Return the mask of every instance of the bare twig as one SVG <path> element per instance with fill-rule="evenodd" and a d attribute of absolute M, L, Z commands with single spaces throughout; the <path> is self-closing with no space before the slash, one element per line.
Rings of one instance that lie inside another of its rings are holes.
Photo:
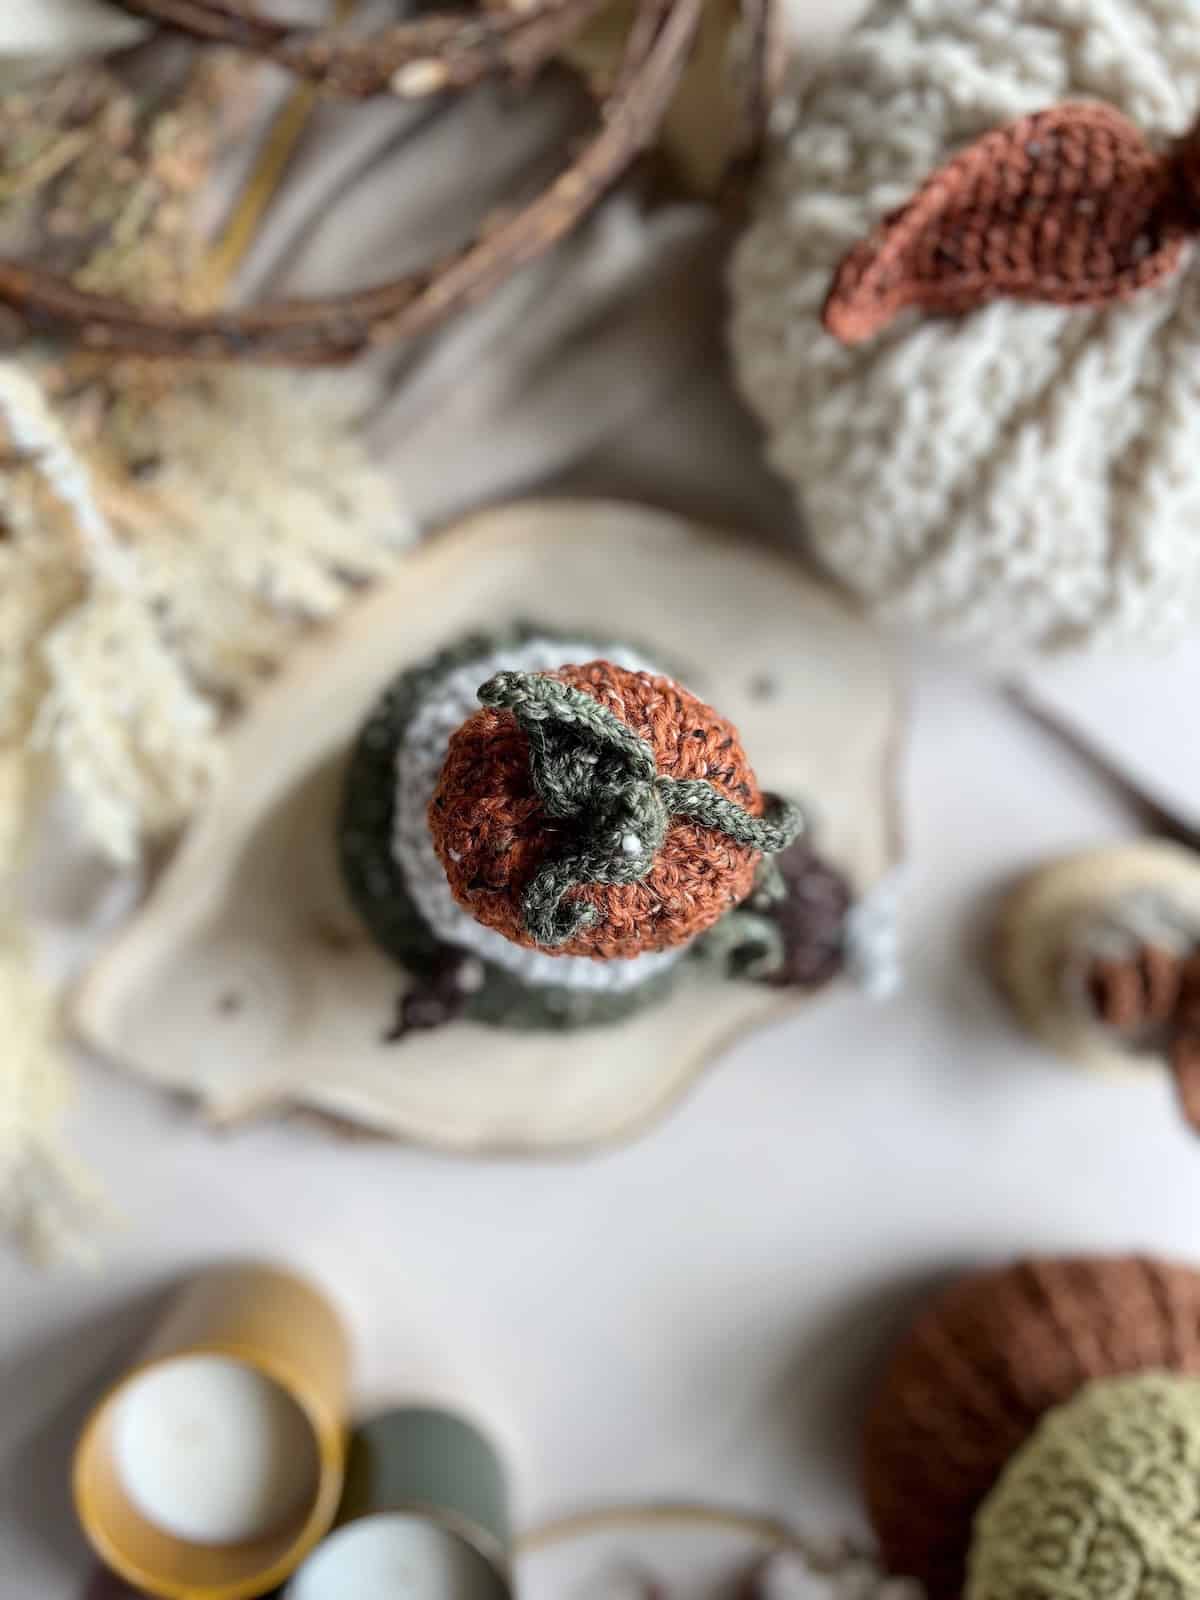
<path fill-rule="evenodd" d="M 116 5 L 134 15 L 186 33 L 196 38 L 253 50 L 269 49 L 292 31 L 315 32 L 313 29 L 293 30 L 284 24 L 260 17 L 242 7 L 223 3 L 219 0 L 113 0 Z"/>
<path fill-rule="evenodd" d="M 662 14 L 654 8 L 641 6 L 634 10 L 621 58 L 617 63 L 610 81 L 602 81 L 593 89 L 602 99 L 606 96 L 621 97 L 627 93 L 640 68 L 640 62 L 649 51 L 662 20 Z"/>
<path fill-rule="evenodd" d="M 342 28 L 289 25 L 235 11 L 216 0 L 118 0 L 127 11 L 208 42 L 220 43 L 265 57 L 333 94 L 358 99 L 389 93 L 407 99 L 419 99 L 448 90 L 462 89 L 503 72 L 524 78 L 545 64 L 601 7 L 605 0 L 532 0 L 491 9 L 441 13 L 360 34 L 349 34 Z"/>
<path fill-rule="evenodd" d="M 767 139 L 771 103 L 781 74 L 784 52 L 778 33 L 779 0 L 740 0 L 739 27 L 742 35 L 738 42 L 738 107 L 728 161 L 721 180 L 721 201 L 737 210 L 744 204 L 750 181 L 756 169 Z"/>
<path fill-rule="evenodd" d="M 425 332 L 458 309 L 481 298 L 518 267 L 536 258 L 569 232 L 652 139 L 679 80 L 699 24 L 703 0 L 640 0 L 639 11 L 660 18 L 658 30 L 633 27 L 620 75 L 624 92 L 611 94 L 600 107 L 600 127 L 575 158 L 532 203 L 481 232 L 470 244 L 426 270 L 374 288 L 329 298 L 296 300 L 194 317 L 166 308 L 143 307 L 76 289 L 69 281 L 22 264 L 0 261 L 0 299 L 33 324 L 74 331 L 85 348 L 153 357 L 254 360 L 296 364 L 332 363 L 351 359 L 367 348 Z"/>
<path fill-rule="evenodd" d="M 739 24 L 743 32 L 740 63 L 741 91 L 735 153 L 742 159 L 752 158 L 762 146 L 767 130 L 773 80 L 777 73 L 775 29 L 776 6 L 772 0 L 741 0 Z"/>
<path fill-rule="evenodd" d="M 1128 807 L 1143 832 L 1172 840 L 1190 850 L 1200 852 L 1200 830 L 1178 811 L 1163 804 L 1151 794 L 1148 788 L 1135 780 L 1095 743 L 1058 716 L 1032 699 L 1018 682 L 1005 687 L 1005 696 L 1023 715 L 1038 726 L 1105 784 L 1119 800 Z"/>

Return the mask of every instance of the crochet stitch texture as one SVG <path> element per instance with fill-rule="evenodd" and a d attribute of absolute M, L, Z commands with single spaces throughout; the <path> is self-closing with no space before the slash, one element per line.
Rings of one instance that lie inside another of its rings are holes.
<path fill-rule="evenodd" d="M 800 497 L 808 532 L 823 561 L 887 621 L 931 629 L 991 658 L 1010 659 L 1044 649 L 1165 639 L 1181 632 L 1200 611 L 1200 272 L 1194 263 L 1126 304 L 1097 309 L 1000 301 L 960 318 L 940 319 L 908 312 L 867 343 L 847 349 L 822 329 L 820 314 L 840 261 L 952 157 L 991 130 L 1068 100 L 1103 101 L 1127 116 L 1158 150 L 1186 134 L 1200 116 L 1200 9 L 1168 0 L 882 0 L 794 104 L 792 126 L 782 129 L 753 222 L 735 254 L 731 335 L 740 384 L 767 429 L 770 460 Z"/>
<path fill-rule="evenodd" d="M 921 1580 L 930 1600 L 962 1600 L 977 1513 L 1048 1413 L 1069 1403 L 1092 1383 L 1137 1373 L 1168 1372 L 1200 1381 L 1200 1272 L 1171 1262 L 1137 1257 L 1038 1258 L 963 1277 L 924 1309 L 897 1347 L 869 1412 L 863 1440 L 863 1480 L 870 1517 L 889 1571 Z M 1158 1600 L 1157 1589 L 1078 1587 L 1052 1594 L 1123 1600 Z M 1073 1517 L 1069 1540 L 1087 1542 L 1089 1523 Z M 994 1600 L 988 1590 L 971 1594 L 971 1600 Z M 1029 1600 L 1050 1600 L 1034 1587 Z M 1008 1600 L 1025 1590 L 997 1591 Z"/>
<path fill-rule="evenodd" d="M 456 899 L 436 849 L 430 822 L 430 807 L 454 733 L 479 710 L 478 688 L 498 671 L 550 671 L 572 654 L 584 659 L 594 653 L 596 644 L 555 638 L 529 638 L 464 661 L 429 686 L 396 754 L 394 810 L 391 851 L 413 900 L 432 932 L 443 942 L 468 951 L 504 969 L 524 985 L 560 987 L 589 992 L 630 992 L 663 973 L 679 959 L 680 950 L 657 952 L 601 963 L 583 957 L 571 958 L 520 945 L 480 921 Z M 629 670 L 649 669 L 646 659 L 614 645 L 608 653 Z"/>
<path fill-rule="evenodd" d="M 1164 151 L 1155 151 L 1135 125 L 1109 105 L 1071 100 L 984 135 L 928 178 L 918 193 L 840 263 L 824 313 L 825 328 L 848 344 L 873 336 L 904 310 L 916 306 L 928 313 L 964 314 L 1002 297 L 1076 306 L 1101 306 L 1129 299 L 1168 280 L 1179 269 L 1200 219 L 1196 130 Z"/>
<path fill-rule="evenodd" d="M 1113 1600 L 1186 1600 L 1200 1591 L 1200 1379 L 1148 1373 L 1096 1382 L 1045 1418 L 1033 1437 L 1012 1462 L 977 1516 L 965 1600 L 1074 1600 L 1083 1595 Z"/>
<path fill-rule="evenodd" d="M 338 862 L 349 899 L 374 943 L 414 980 L 399 999 L 393 1038 L 431 1023 L 434 1013 L 508 1030 L 560 1032 L 615 1023 L 666 996 L 682 964 L 678 950 L 604 963 L 581 958 L 558 958 L 518 947 L 479 923 L 453 899 L 428 829 L 427 812 L 452 732 L 478 707 L 478 685 L 496 670 L 549 670 L 566 656 L 584 660 L 599 649 L 634 667 L 647 665 L 637 652 L 609 641 L 554 638 L 533 624 L 516 620 L 496 630 L 472 631 L 400 670 L 375 701 L 348 755 L 336 828 Z"/>
<path fill-rule="evenodd" d="M 661 777 L 680 787 L 694 816 L 673 814 L 656 833 L 646 817 L 624 834 L 632 869 L 607 882 L 589 870 L 567 904 L 584 913 L 570 918 L 560 939 L 537 938 L 528 923 L 528 892 L 561 855 L 567 824 L 530 758 L 538 743 L 491 684 L 484 689 L 485 704 L 453 736 L 429 814 L 434 843 L 456 900 L 484 924 L 520 946 L 553 943 L 561 954 L 608 960 L 685 945 L 750 894 L 760 853 L 755 842 L 742 842 L 714 823 L 707 806 L 689 804 L 700 789 L 713 802 L 724 801 L 745 823 L 762 816 L 763 799 L 734 726 L 668 677 L 628 671 L 603 660 L 561 668 L 547 678 L 592 700 L 628 735 L 619 757 L 603 748 L 586 782 L 599 794 L 607 788 L 625 795 L 608 764 L 645 758 Z"/>

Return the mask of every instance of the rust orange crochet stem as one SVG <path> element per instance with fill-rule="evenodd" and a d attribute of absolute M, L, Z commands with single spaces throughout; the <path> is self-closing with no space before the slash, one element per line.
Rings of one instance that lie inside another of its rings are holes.
<path fill-rule="evenodd" d="M 486 707 L 469 718 L 452 738 L 429 814 L 434 843 L 456 899 L 480 922 L 520 945 L 535 947 L 523 914 L 523 893 L 549 858 L 563 846 L 564 826 L 548 815 L 534 784 L 528 738 L 511 711 Z M 747 897 L 753 886 L 759 852 L 697 822 L 675 817 L 647 875 L 631 883 L 593 883 L 574 892 L 598 912 L 595 920 L 554 952 L 605 959 L 629 957 L 686 943 Z M 675 780 L 704 780 L 724 797 L 755 817 L 763 813 L 763 799 L 734 725 L 668 678 L 630 671 L 599 660 L 583 666 L 567 666 L 550 676 L 594 698 L 652 748 L 660 775 Z"/>
<path fill-rule="evenodd" d="M 1102 306 L 1122 301 L 1169 278 L 1180 267 L 1187 241 L 1200 225 L 1200 147 L 1194 134 L 1166 152 L 1155 152 L 1138 128 L 1115 109 L 1101 103 L 1073 102 L 1028 116 L 983 136 L 932 175 L 914 196 L 842 259 L 822 315 L 826 329 L 844 344 L 857 344 L 881 332 L 903 311 L 914 308 L 936 314 L 961 314 L 1003 297 L 1072 306 Z"/>

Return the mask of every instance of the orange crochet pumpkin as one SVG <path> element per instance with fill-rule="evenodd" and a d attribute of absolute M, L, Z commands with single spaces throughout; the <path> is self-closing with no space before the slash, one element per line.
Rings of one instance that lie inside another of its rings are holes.
<path fill-rule="evenodd" d="M 529 739 L 510 710 L 486 707 L 469 718 L 453 736 L 429 812 L 430 832 L 455 897 L 479 922 L 522 946 L 536 946 L 525 926 L 521 896 L 537 872 L 563 845 L 570 825 L 547 815 L 533 780 Z M 751 892 L 760 852 L 704 825 L 676 815 L 646 876 L 632 883 L 592 883 L 571 892 L 595 907 L 598 917 L 552 953 L 605 959 L 626 958 L 683 944 L 711 926 Z M 702 780 L 753 817 L 763 814 L 763 799 L 734 725 L 670 679 L 597 661 L 581 666 L 565 666 L 551 676 L 593 697 L 652 747 L 660 775 L 679 780 Z"/>

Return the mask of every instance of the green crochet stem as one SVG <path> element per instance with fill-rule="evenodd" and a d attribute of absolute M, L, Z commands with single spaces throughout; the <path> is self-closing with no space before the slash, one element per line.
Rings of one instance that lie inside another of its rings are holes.
<path fill-rule="evenodd" d="M 628 884 L 646 877 L 665 839 L 673 816 L 688 818 L 769 856 L 788 847 L 805 828 L 804 812 L 793 803 L 768 795 L 766 814 L 756 817 L 725 797 L 705 780 L 676 780 L 658 774 L 654 749 L 593 697 L 554 678 L 538 673 L 500 672 L 478 690 L 482 705 L 511 711 L 529 741 L 533 782 L 547 815 L 574 823 L 572 843 L 538 872 L 525 890 L 522 906 L 525 928 L 536 944 L 551 948 L 567 943 L 598 917 L 594 905 L 567 897 L 576 889 L 596 884 Z"/>

